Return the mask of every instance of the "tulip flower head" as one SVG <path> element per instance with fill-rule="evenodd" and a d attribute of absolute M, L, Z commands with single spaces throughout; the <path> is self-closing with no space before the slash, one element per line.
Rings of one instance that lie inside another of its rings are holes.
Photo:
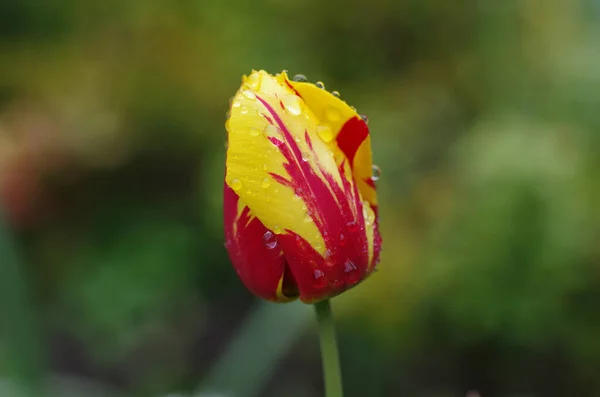
<path fill-rule="evenodd" d="M 377 201 L 369 132 L 366 120 L 340 98 L 338 93 L 326 91 L 322 83 L 311 84 L 301 74 L 290 81 L 285 71 L 274 76 L 264 71 L 254 71 L 248 76 L 244 76 L 241 87 L 232 99 L 229 118 L 226 123 L 228 139 L 224 193 L 224 224 L 227 250 L 234 267 L 242 281 L 251 292 L 267 300 L 285 302 L 299 298 L 306 303 L 313 303 L 335 296 L 359 283 L 372 273 L 379 260 L 381 240 L 378 229 Z"/>

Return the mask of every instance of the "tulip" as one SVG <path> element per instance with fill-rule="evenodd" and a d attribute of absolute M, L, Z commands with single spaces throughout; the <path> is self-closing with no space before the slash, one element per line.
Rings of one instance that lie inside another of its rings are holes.
<path fill-rule="evenodd" d="M 229 118 L 226 123 L 228 138 L 224 195 L 224 222 L 226 245 L 231 261 L 241 280 L 252 293 L 269 301 L 286 302 L 297 298 L 306 303 L 316 303 L 335 296 L 358 284 L 373 272 L 378 263 L 381 241 L 378 229 L 378 208 L 369 132 L 366 120 L 340 98 L 338 93 L 326 91 L 322 83 L 311 84 L 301 74 L 290 81 L 285 71 L 274 76 L 264 71 L 254 71 L 248 76 L 244 76 L 240 88 L 232 99 Z"/>

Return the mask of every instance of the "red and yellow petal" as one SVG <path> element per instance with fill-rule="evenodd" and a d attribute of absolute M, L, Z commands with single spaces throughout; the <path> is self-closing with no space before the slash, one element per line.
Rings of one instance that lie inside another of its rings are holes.
<path fill-rule="evenodd" d="M 226 183 L 257 218 L 263 228 L 276 234 L 286 260 L 277 262 L 280 270 L 287 263 L 301 299 L 306 302 L 312 302 L 332 296 L 356 284 L 372 271 L 378 260 L 380 238 L 377 233 L 376 201 L 363 199 L 353 165 L 365 160 L 361 151 L 368 147 L 368 159 L 370 163 L 370 147 L 366 125 L 358 116 L 347 120 L 335 140 L 327 138 L 335 124 L 324 123 L 291 84 L 284 73 L 274 77 L 262 71 L 251 73 L 233 99 L 230 118 L 227 124 L 228 142 Z M 340 136 L 356 134 L 356 130 L 364 138 L 356 139 L 354 150 Z M 269 280 L 271 288 L 276 276 Z M 283 273 L 278 273 L 280 281 Z M 341 118 L 346 114 L 340 111 Z"/>
<path fill-rule="evenodd" d="M 327 132 L 321 137 L 335 145 L 344 153 L 351 165 L 355 179 L 362 197 L 373 206 L 377 206 L 377 197 L 374 183 L 371 178 L 372 174 L 372 155 L 369 131 L 366 123 L 356 111 L 344 101 L 316 85 L 306 82 L 297 82 L 287 80 L 288 84 L 293 88 L 320 121 L 325 128 L 321 129 Z"/>
<path fill-rule="evenodd" d="M 227 250 L 231 261 L 238 275 L 247 288 L 256 295 L 268 300 L 278 302 L 287 302 L 297 298 L 294 282 L 288 282 L 286 275 L 286 261 L 276 236 L 261 223 L 259 219 L 253 216 L 248 207 L 243 204 L 235 192 L 229 187 L 225 185 L 224 190 L 224 225 Z"/>

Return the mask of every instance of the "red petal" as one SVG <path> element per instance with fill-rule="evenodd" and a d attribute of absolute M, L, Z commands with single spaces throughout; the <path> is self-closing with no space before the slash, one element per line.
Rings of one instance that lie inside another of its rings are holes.
<path fill-rule="evenodd" d="M 241 212 L 238 212 L 239 197 L 231 188 L 225 185 L 224 190 L 224 223 L 226 246 L 230 259 L 240 278 L 247 288 L 256 295 L 265 299 L 273 301 L 287 301 L 295 298 L 295 285 L 286 273 L 286 260 L 283 255 L 281 247 L 277 240 L 277 236 L 264 226 L 259 219 L 251 215 L 249 208 L 244 206 Z"/>

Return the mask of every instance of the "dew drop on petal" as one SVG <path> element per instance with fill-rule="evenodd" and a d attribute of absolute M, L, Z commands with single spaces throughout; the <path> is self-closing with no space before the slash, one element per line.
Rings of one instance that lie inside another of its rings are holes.
<path fill-rule="evenodd" d="M 327 285 L 327 281 L 324 274 L 321 270 L 317 269 L 316 268 L 313 272 L 313 276 L 315 280 L 315 287 L 319 288 L 323 288 Z"/>
<path fill-rule="evenodd" d="M 352 261 L 348 260 L 347 260 L 344 265 L 344 271 L 346 275 L 346 281 L 350 284 L 354 284 L 358 282 L 360 277 L 360 275 L 356 266 Z"/>
<path fill-rule="evenodd" d="M 351 233 L 357 232 L 359 227 L 358 223 L 355 221 L 350 221 L 352 222 L 348 222 L 346 225 L 348 229 Z"/>
<path fill-rule="evenodd" d="M 265 162 L 265 164 L 263 164 L 263 170 L 266 171 L 268 170 L 268 166 Z"/>
<path fill-rule="evenodd" d="M 242 91 L 242 95 L 248 99 L 253 100 L 257 99 L 256 98 L 256 96 L 253 91 L 246 89 Z"/>
<path fill-rule="evenodd" d="M 279 146 L 283 143 L 282 138 L 283 140 L 282 134 L 278 127 L 275 126 L 271 124 L 269 124 L 264 128 L 264 133 L 267 138 L 274 138 L 276 139 L 270 141 L 276 146 Z"/>
<path fill-rule="evenodd" d="M 337 91 L 332 91 L 331 93 L 334 97 L 338 98 L 340 97 L 340 93 Z"/>
<path fill-rule="evenodd" d="M 241 102 L 240 100 L 236 100 L 232 103 L 232 107 L 234 108 L 241 107 Z"/>
<path fill-rule="evenodd" d="M 281 234 L 282 232 L 282 230 L 280 226 L 278 225 L 274 225 L 273 230 L 273 232 L 277 234 Z"/>
<path fill-rule="evenodd" d="M 333 139 L 333 133 L 330 127 L 326 125 L 320 125 L 316 127 L 316 132 L 320 139 L 327 143 L 331 142 Z"/>
<path fill-rule="evenodd" d="M 377 165 L 373 164 L 372 167 L 372 175 L 371 179 L 374 181 L 376 181 L 380 179 L 381 174 L 381 170 Z"/>
<path fill-rule="evenodd" d="M 253 127 L 251 129 L 250 127 L 249 134 L 252 136 L 258 136 L 260 133 L 261 132 L 257 129 Z"/>
<path fill-rule="evenodd" d="M 306 76 L 302 74 L 297 74 L 291 79 L 295 82 L 307 82 L 308 80 Z"/>
<path fill-rule="evenodd" d="M 248 114 L 249 111 L 247 107 L 243 107 L 240 111 L 240 114 L 243 115 Z"/>
<path fill-rule="evenodd" d="M 308 152 L 303 152 L 302 151 L 301 156 L 303 162 L 308 162 L 310 158 L 310 156 Z"/>
<path fill-rule="evenodd" d="M 309 215 L 311 214 L 306 214 L 304 218 L 304 222 L 307 223 L 309 223 L 313 221 L 311 216 Z M 316 249 L 318 249 L 317 247 Z"/>
<path fill-rule="evenodd" d="M 316 87 L 320 88 L 321 89 L 325 89 L 325 86 L 323 82 L 319 81 L 315 83 Z"/>
<path fill-rule="evenodd" d="M 261 77 L 258 73 L 254 73 L 247 77 L 247 78 L 245 83 L 254 91 L 259 91 L 261 82 Z"/>
<path fill-rule="evenodd" d="M 263 243 L 267 249 L 272 249 L 276 247 L 277 243 L 277 239 L 274 233 L 270 231 L 266 231 L 262 238 Z"/>
<path fill-rule="evenodd" d="M 346 260 L 346 261 L 344 264 L 344 271 L 345 273 L 349 273 L 353 271 L 357 270 L 357 268 L 355 264 L 350 260 Z"/>
<path fill-rule="evenodd" d="M 328 107 L 325 112 L 326 118 L 330 121 L 337 121 L 341 119 L 342 115 L 339 109 L 335 107 Z"/>
<path fill-rule="evenodd" d="M 233 178 L 229 183 L 230 187 L 235 191 L 239 191 L 242 187 L 242 183 L 240 179 L 236 178 Z"/>
<path fill-rule="evenodd" d="M 284 107 L 290 114 L 295 115 L 300 115 L 302 111 L 300 99 L 298 96 L 294 95 L 288 95 L 281 99 L 284 106 Z"/>
<path fill-rule="evenodd" d="M 270 186 L 271 182 L 269 178 L 264 178 L 261 184 L 261 187 L 264 188 L 268 188 Z"/>
<path fill-rule="evenodd" d="M 361 114 L 360 116 L 363 121 L 367 124 L 368 124 L 369 120 L 369 118 L 365 115 Z"/>

